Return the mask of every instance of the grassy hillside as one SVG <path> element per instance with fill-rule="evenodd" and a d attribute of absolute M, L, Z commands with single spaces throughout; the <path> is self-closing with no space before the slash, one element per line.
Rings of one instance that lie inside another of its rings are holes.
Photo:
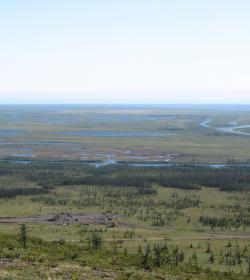
<path fill-rule="evenodd" d="M 221 169 L 188 167 L 172 168 L 151 168 L 110 166 L 99 168 L 73 163 L 54 163 L 39 162 L 30 164 L 1 163 L 0 172 L 0 207 L 1 255 L 0 262 L 3 279 L 14 279 L 9 277 L 15 277 L 21 279 L 59 279 L 85 279 L 98 279 L 107 274 L 107 279 L 165 279 L 167 274 L 172 279 L 248 279 L 250 263 L 250 224 L 249 215 L 250 187 L 247 168 L 234 167 Z M 21 224 L 26 224 L 27 246 L 23 249 L 19 234 Z M 93 242 L 101 242 L 95 250 Z"/>

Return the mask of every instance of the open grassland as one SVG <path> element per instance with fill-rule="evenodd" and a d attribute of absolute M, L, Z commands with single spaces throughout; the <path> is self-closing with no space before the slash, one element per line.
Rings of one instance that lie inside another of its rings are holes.
<path fill-rule="evenodd" d="M 56 270 L 60 276 L 67 272 L 72 276 L 86 275 L 92 279 L 98 279 L 105 273 L 112 279 L 155 279 L 169 275 L 170 279 L 217 279 L 247 279 L 250 266 L 250 232 L 249 205 L 250 197 L 248 175 L 248 170 L 224 170 L 218 171 L 207 168 L 201 169 L 197 172 L 191 169 L 168 169 L 116 167 L 105 167 L 97 169 L 86 165 L 68 164 L 51 164 L 42 163 L 25 165 L 9 163 L 2 163 L 0 181 L 0 214 L 0 232 L 6 237 L 19 232 L 21 224 L 26 224 L 26 233 L 29 241 L 26 249 L 22 249 L 18 238 L 14 236 L 12 245 L 2 244 L 1 254 L 3 270 L 6 276 L 19 272 L 24 274 L 30 263 L 35 262 L 32 269 L 34 279 L 47 266 L 46 273 L 52 275 Z M 61 250 L 65 250 L 64 246 L 73 246 L 70 250 L 77 253 L 75 257 L 56 260 L 51 268 L 47 261 L 52 256 L 47 252 L 37 255 L 30 251 L 35 246 L 32 242 L 49 245 L 45 241 L 62 246 Z M 97 251 L 87 251 L 94 236 L 99 238 L 101 244 Z M 98 265 L 94 270 L 91 261 L 82 260 L 81 251 L 91 255 Z M 131 263 L 131 278 L 124 276 L 129 268 L 122 272 L 121 262 L 126 262 L 125 266 Z M 230 173 L 240 182 L 237 187 L 228 178 Z M 41 221 L 38 217 L 45 217 L 49 215 L 58 215 L 54 218 Z M 228 273 L 216 276 L 211 272 L 211 278 L 203 278 L 210 275 L 209 271 Z M 101 256 L 105 252 L 110 259 L 101 263 Z M 173 278 L 179 270 L 183 271 L 183 278 Z M 221 182 L 222 186 L 212 187 L 216 182 Z M 117 266 L 112 264 L 114 257 L 118 261 Z M 32 241 L 33 237 L 43 241 Z M 81 222 L 82 216 L 88 222 Z M 120 175 L 121 169 L 125 179 Z M 37 193 L 37 189 L 44 191 Z M 204 179 L 211 178 L 210 182 Z M 185 268 L 186 264 L 191 270 Z"/>
<path fill-rule="evenodd" d="M 189 162 L 193 161 L 206 162 L 224 162 L 232 158 L 241 161 L 248 161 L 250 157 L 248 146 L 250 137 L 219 131 L 214 128 L 246 125 L 250 124 L 249 108 L 233 106 L 209 107 L 195 106 L 191 107 L 165 106 L 98 106 L 6 106 L 1 108 L 0 117 L 0 158 L 13 157 L 23 158 L 66 159 L 97 160 L 105 161 L 111 159 L 121 161 L 154 161 Z M 210 119 L 209 126 L 200 125 Z"/>

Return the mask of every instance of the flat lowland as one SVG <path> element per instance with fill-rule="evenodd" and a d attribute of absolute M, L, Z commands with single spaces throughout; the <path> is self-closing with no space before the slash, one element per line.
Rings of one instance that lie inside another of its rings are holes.
<path fill-rule="evenodd" d="M 15 106 L 0 106 L 0 158 L 48 159 L 98 161 L 105 161 L 146 162 L 150 161 L 157 162 L 224 162 L 232 159 L 246 162 L 250 157 L 248 146 L 250 137 L 249 138 L 247 127 L 250 123 L 250 107 L 244 106 L 218 106 L 201 106 L 196 105 L 184 106 L 165 105 L 143 106 L 130 105 L 124 106 L 112 105 L 74 105 L 68 106 L 36 105 L 23 105 Z"/>
<path fill-rule="evenodd" d="M 0 112 L 0 279 L 157 279 L 184 280 L 205 279 L 216 280 L 249 279 L 250 271 L 250 161 L 248 126 L 250 122 L 250 108 L 246 106 L 80 106 L 2 106 Z"/>

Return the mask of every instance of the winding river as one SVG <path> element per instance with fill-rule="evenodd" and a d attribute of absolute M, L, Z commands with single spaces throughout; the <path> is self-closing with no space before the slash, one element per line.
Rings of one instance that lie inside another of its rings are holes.
<path fill-rule="evenodd" d="M 240 131 L 240 129 L 249 128 L 250 128 L 250 125 L 247 125 L 237 126 L 237 122 L 230 122 L 231 126 L 225 127 L 216 127 L 209 124 L 212 122 L 212 119 L 208 118 L 206 120 L 200 123 L 201 126 L 205 128 L 212 128 L 216 130 L 217 131 L 225 133 L 241 135 L 246 136 L 250 136 L 250 131 L 249 133 L 247 132 Z"/>

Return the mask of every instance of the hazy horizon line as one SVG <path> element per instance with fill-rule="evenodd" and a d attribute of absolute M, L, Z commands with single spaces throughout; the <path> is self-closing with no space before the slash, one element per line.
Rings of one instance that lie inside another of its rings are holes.
<path fill-rule="evenodd" d="M 132 103 L 111 103 L 113 102 L 107 103 L 100 103 L 102 102 L 91 103 L 85 102 L 87 103 L 56 103 L 44 103 L 40 102 L 28 103 L 19 103 L 21 102 L 13 103 L 1 103 L 0 101 L 0 106 L 5 105 L 22 105 L 26 106 L 31 105 L 58 105 L 79 106 L 90 105 L 95 105 L 100 106 L 98 105 L 108 106 L 112 105 L 113 106 L 120 106 L 118 105 L 127 106 L 170 106 L 168 105 L 181 106 L 189 105 L 196 106 L 210 106 L 208 105 L 215 106 L 250 106 L 250 102 L 248 103 L 205 103 L 207 102 L 201 103 L 177 103 L 173 102 L 165 103 L 136 103 L 138 102 Z"/>

